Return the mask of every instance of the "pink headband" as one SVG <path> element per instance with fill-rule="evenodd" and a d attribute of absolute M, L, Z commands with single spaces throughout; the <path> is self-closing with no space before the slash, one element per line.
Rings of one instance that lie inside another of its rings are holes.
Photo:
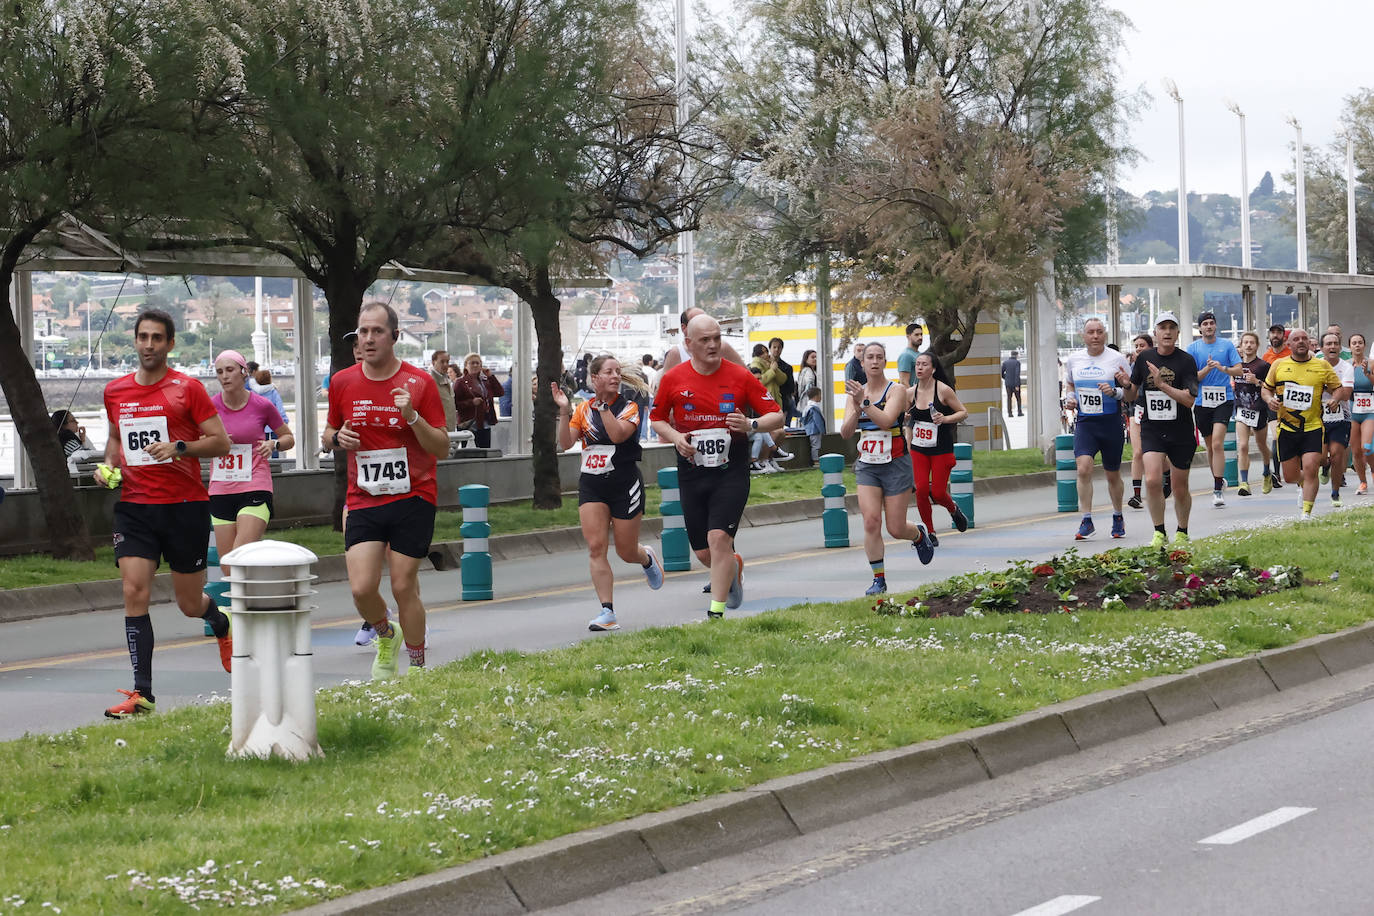
<path fill-rule="evenodd" d="M 247 370 L 247 363 L 244 357 L 237 350 L 224 350 L 215 358 L 215 364 L 227 358 L 237 364 L 245 370 Z"/>

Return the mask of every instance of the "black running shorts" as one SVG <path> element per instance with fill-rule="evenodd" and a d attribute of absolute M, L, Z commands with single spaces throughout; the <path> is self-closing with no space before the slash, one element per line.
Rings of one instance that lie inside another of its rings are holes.
<path fill-rule="evenodd" d="M 1284 462 L 1295 458 L 1300 459 L 1302 455 L 1310 453 L 1322 454 L 1324 447 L 1324 431 L 1320 428 L 1304 431 L 1287 430 L 1281 423 L 1275 443 L 1279 461 Z"/>
<path fill-rule="evenodd" d="M 617 470 L 605 475 L 579 474 L 579 506 L 588 503 L 602 503 L 609 506 L 611 518 L 628 520 L 642 515 L 644 506 L 644 495 L 642 478 L 637 462 L 627 470 Z"/>
<path fill-rule="evenodd" d="M 359 543 L 377 541 L 387 543 L 392 551 L 421 560 L 428 556 L 433 535 L 436 512 L 436 506 L 418 495 L 381 505 L 349 510 L 344 533 L 346 550 Z"/>
<path fill-rule="evenodd" d="M 211 526 L 208 500 L 163 504 L 132 503 L 120 500 L 114 507 L 113 541 L 116 563 L 123 557 L 137 557 L 149 559 L 158 564 L 165 558 L 172 572 L 186 574 L 202 572 L 206 569 L 208 541 Z"/>
<path fill-rule="evenodd" d="M 733 538 L 736 534 L 749 496 L 750 480 L 747 461 L 735 461 L 733 457 L 727 468 L 711 469 L 696 468 L 679 459 L 679 484 L 684 523 L 692 550 L 705 550 L 709 547 L 707 533 L 712 530 L 724 530 Z"/>

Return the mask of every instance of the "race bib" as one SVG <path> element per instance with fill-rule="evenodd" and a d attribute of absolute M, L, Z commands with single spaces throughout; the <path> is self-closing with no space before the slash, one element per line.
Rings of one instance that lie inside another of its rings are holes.
<path fill-rule="evenodd" d="M 1143 420 L 1144 414 L 1144 407 L 1140 404 L 1136 404 L 1134 410 L 1133 418 L 1135 423 L 1139 424 Z"/>
<path fill-rule="evenodd" d="M 694 451 L 693 463 L 699 467 L 710 468 L 719 467 L 727 463 L 730 443 L 730 432 L 723 427 L 695 431 L 690 435 Z"/>
<path fill-rule="evenodd" d="M 1164 392 L 1158 391 L 1146 391 L 1146 415 L 1149 419 L 1157 421 L 1168 421 L 1177 419 L 1178 414 L 1177 407 L 1177 402 Z"/>
<path fill-rule="evenodd" d="M 1094 387 L 1092 388 L 1083 387 L 1075 390 L 1079 414 L 1085 416 L 1098 416 L 1104 414 L 1104 396 L 1100 389 Z"/>
<path fill-rule="evenodd" d="M 357 471 L 357 483 L 360 489 L 373 496 L 396 495 L 410 492 L 411 488 L 407 451 L 405 447 L 355 452 Z"/>
<path fill-rule="evenodd" d="M 606 474 L 614 469 L 613 457 L 616 447 L 612 445 L 594 445 L 592 446 L 584 446 L 582 454 L 581 473 L 598 476 Z"/>
<path fill-rule="evenodd" d="M 1355 393 L 1353 397 L 1353 409 L 1357 412 L 1363 414 L 1374 413 L 1374 393 Z"/>
<path fill-rule="evenodd" d="M 1328 401 L 1323 404 L 1323 422 L 1329 424 L 1343 422 L 1345 418 L 1342 402 Z"/>
<path fill-rule="evenodd" d="M 913 423 L 912 441 L 914 446 L 927 448 L 936 446 L 938 428 L 936 424 L 922 421 Z"/>
<path fill-rule="evenodd" d="M 154 459 L 143 450 L 152 443 L 169 441 L 166 416 L 152 416 L 122 420 L 119 427 L 124 451 L 124 464 L 131 466 L 140 466 L 171 463 L 171 457 L 160 462 Z"/>
<path fill-rule="evenodd" d="M 890 430 L 860 430 L 859 459 L 870 464 L 883 464 L 890 463 L 892 459 L 892 435 Z"/>
<path fill-rule="evenodd" d="M 1202 386 L 1200 390 L 1200 395 L 1199 399 L 1200 405 L 1205 408 L 1214 408 L 1223 404 L 1227 401 L 1225 386 Z"/>
<path fill-rule="evenodd" d="M 212 459 L 211 482 L 238 483 L 251 481 L 253 469 L 252 445 L 246 444 L 231 445 L 230 452 L 226 455 Z"/>
<path fill-rule="evenodd" d="M 1293 411 L 1303 411 L 1312 407 L 1315 401 L 1315 394 L 1314 387 L 1299 385 L 1290 382 L 1285 384 L 1282 400 L 1282 406 Z"/>
<path fill-rule="evenodd" d="M 1259 428 L 1260 412 L 1258 408 L 1240 408 L 1237 412 L 1237 418 L 1239 422 L 1248 427 L 1253 428 Z"/>

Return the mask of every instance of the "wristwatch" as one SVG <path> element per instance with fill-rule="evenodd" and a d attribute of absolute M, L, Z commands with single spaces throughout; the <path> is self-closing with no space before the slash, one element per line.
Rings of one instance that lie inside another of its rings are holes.
<path fill-rule="evenodd" d="M 340 446 L 338 436 L 338 431 L 332 432 L 332 448 L 337 450 Z"/>
<path fill-rule="evenodd" d="M 751 429 L 757 432 L 758 428 L 758 420 L 754 418 L 751 422 Z"/>
<path fill-rule="evenodd" d="M 866 408 L 870 407 L 871 403 L 870 399 L 866 398 L 861 402 L 861 407 Z"/>
<path fill-rule="evenodd" d="M 176 451 L 178 455 L 184 454 L 187 450 L 187 446 L 184 440 L 177 440 L 175 446 Z"/>

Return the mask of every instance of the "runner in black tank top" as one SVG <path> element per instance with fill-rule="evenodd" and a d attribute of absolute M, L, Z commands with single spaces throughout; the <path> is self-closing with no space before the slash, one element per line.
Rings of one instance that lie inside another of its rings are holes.
<path fill-rule="evenodd" d="M 949 512 L 954 525 L 961 532 L 967 529 L 968 521 L 949 495 L 949 478 L 954 465 L 953 445 L 955 429 L 958 423 L 967 418 L 968 413 L 953 389 L 937 379 L 934 359 L 928 352 L 917 356 L 915 365 L 916 383 L 909 391 L 912 405 L 909 415 L 913 476 L 918 511 L 934 543 L 938 545 L 938 538 L 934 532 L 932 502 L 941 505 Z"/>

